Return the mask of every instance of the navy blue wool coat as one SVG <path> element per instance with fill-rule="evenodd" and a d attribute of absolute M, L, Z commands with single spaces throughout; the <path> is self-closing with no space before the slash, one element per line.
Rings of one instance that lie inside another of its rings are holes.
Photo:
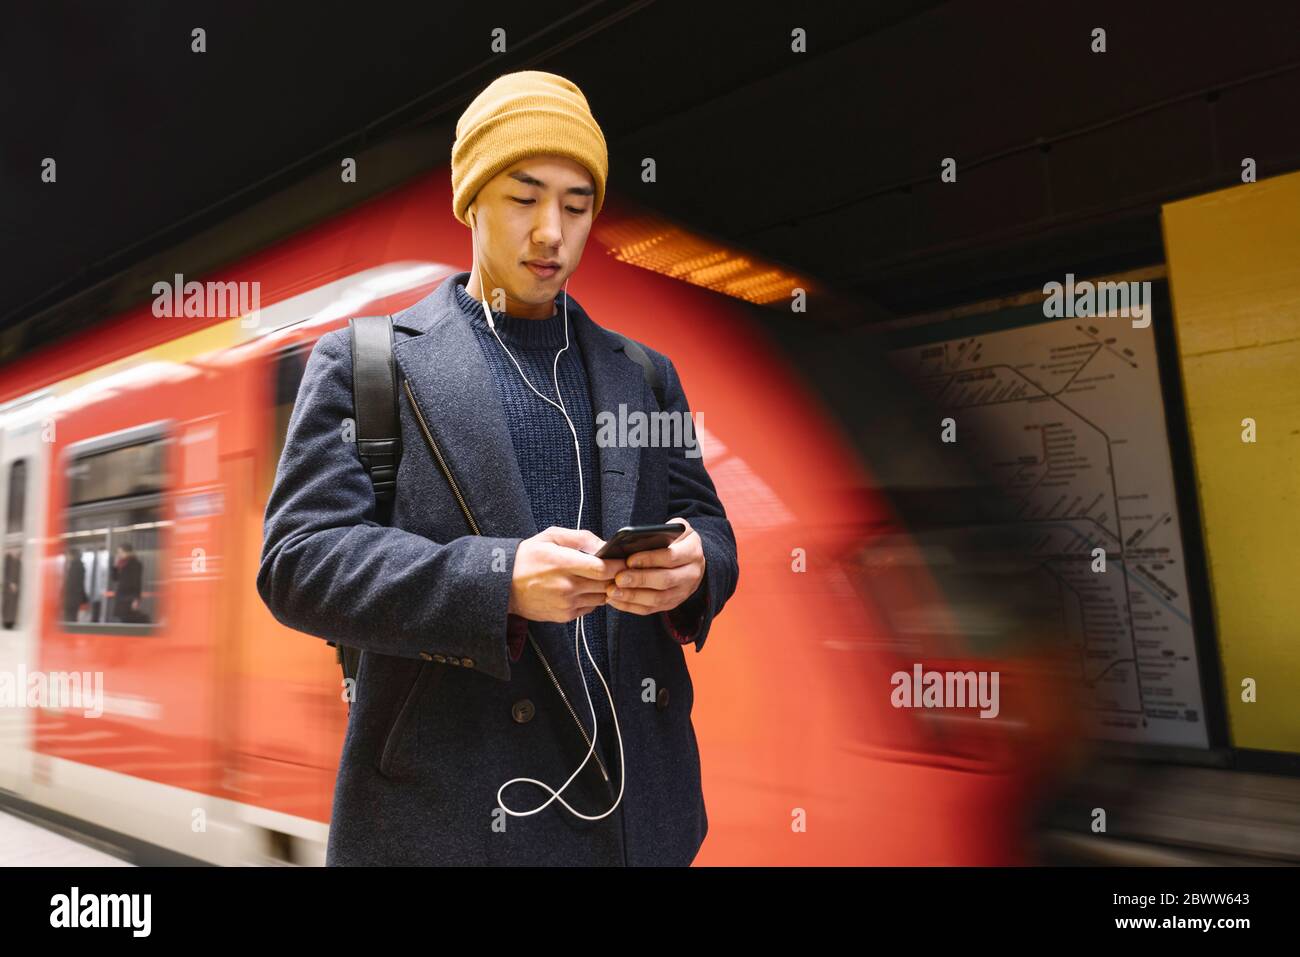
<path fill-rule="evenodd" d="M 694 693 L 684 653 L 662 614 L 642 616 L 608 608 L 609 680 L 624 744 L 626 785 L 620 808 L 598 822 L 574 817 L 556 801 L 533 816 L 513 817 L 498 806 L 498 788 L 509 779 L 526 775 L 558 789 L 588 753 L 591 719 L 572 642 L 574 623 L 529 622 L 520 657 L 511 658 L 507 611 L 516 549 L 537 532 L 499 397 L 479 344 L 455 300 L 453 284 L 469 276 L 462 272 L 392 317 L 403 450 L 390 524 L 380 524 L 371 482 L 343 426 L 354 415 L 349 329 L 332 330 L 317 341 L 305 369 L 266 511 L 257 589 L 277 621 L 310 635 L 363 649 L 335 787 L 327 856 L 328 865 L 689 865 L 708 831 L 698 747 L 691 719 Z M 702 651 L 713 621 L 737 587 L 738 563 L 734 533 L 702 460 L 683 448 L 598 446 L 602 502 L 600 537 L 608 539 L 619 527 L 685 517 L 701 537 L 706 560 L 702 616 L 693 644 Z M 656 412 L 655 396 L 619 338 L 600 327 L 569 296 L 568 320 L 589 372 L 593 412 Z M 598 750 L 562 796 L 588 816 L 607 810 L 619 792 L 619 765 L 598 761 Z M 668 411 L 690 414 L 673 362 L 646 347 L 661 373 Z M 503 792 L 511 810 L 533 809 L 551 796 L 536 785 L 516 782 Z"/>

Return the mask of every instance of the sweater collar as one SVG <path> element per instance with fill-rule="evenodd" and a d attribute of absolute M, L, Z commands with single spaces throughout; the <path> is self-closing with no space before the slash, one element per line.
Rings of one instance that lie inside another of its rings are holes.
<path fill-rule="evenodd" d="M 556 313 L 547 319 L 531 319 L 493 310 L 492 314 L 498 335 L 505 343 L 523 348 L 534 348 L 563 347 L 566 339 L 564 307 L 558 295 L 555 301 Z M 456 299 L 462 312 L 476 329 L 486 335 L 491 335 L 486 319 L 482 302 L 470 295 L 462 283 L 456 281 L 454 290 Z M 570 318 L 569 339 L 573 342 L 574 332 Z"/>

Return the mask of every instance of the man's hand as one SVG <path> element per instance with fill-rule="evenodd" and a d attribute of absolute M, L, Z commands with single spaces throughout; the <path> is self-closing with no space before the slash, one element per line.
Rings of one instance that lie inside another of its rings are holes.
<path fill-rule="evenodd" d="M 618 610 L 641 615 L 646 615 L 673 610 L 694 594 L 703 578 L 706 562 L 700 536 L 691 527 L 685 518 L 677 517 L 667 521 L 683 524 L 686 531 L 667 547 L 634 553 L 626 561 L 629 570 L 617 572 L 614 582 L 606 586 L 607 603 Z"/>
<path fill-rule="evenodd" d="M 567 622 L 587 614 L 606 602 L 606 587 L 627 565 L 623 559 L 599 559 L 593 555 L 605 542 L 589 530 L 574 530 L 553 526 L 521 542 L 516 554 L 508 609 L 509 613 L 534 621 Z"/>

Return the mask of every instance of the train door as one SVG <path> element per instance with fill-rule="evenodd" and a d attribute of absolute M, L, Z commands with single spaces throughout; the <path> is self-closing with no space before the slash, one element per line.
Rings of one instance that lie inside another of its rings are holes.
<path fill-rule="evenodd" d="M 23 796 L 32 771 L 34 709 L 27 707 L 27 675 L 37 669 L 39 634 L 43 608 L 41 562 L 42 527 L 47 505 L 46 493 L 54 426 L 49 395 L 39 395 L 18 400 L 0 412 L 0 500 L 2 504 L 3 570 L 0 598 L 0 788 Z"/>

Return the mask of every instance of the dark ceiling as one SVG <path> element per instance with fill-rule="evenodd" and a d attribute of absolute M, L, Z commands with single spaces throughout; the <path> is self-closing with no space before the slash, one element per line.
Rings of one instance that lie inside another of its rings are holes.
<path fill-rule="evenodd" d="M 1241 157 L 1255 158 L 1261 178 L 1300 167 L 1300 3 L 1233 5 L 1199 3 L 907 2 L 769 4 L 648 2 L 423 4 L 36 3 L 10 13 L 0 46 L 5 134 L 0 142 L 0 331 L 5 359 L 38 346 L 148 291 L 122 282 L 132 266 L 157 255 L 184 272 L 189 241 L 361 148 L 418 131 L 430 145 L 425 167 L 446 164 L 455 119 L 471 97 L 500 73 L 531 67 L 561 73 L 582 87 L 611 147 L 610 189 L 852 292 L 885 314 L 912 313 L 1040 284 L 1045 276 L 1124 268 L 1161 261 L 1160 203 L 1238 182 Z M 322 194 L 300 203 L 308 220 L 334 211 L 343 201 Z M 226 238 L 229 256 L 248 252 L 267 237 Z M 643 155 L 657 158 L 658 183 L 642 184 L 638 174 Z M 957 183 L 939 182 L 942 158 L 958 160 Z M 505 28 L 509 52 L 490 53 L 490 31 Z M 190 53 L 190 30 L 207 30 L 207 53 Z M 808 53 L 790 52 L 790 31 L 806 29 Z M 56 158 L 57 184 L 41 183 L 41 161 Z M 1107 32 L 1107 52 L 1089 51 L 1096 26 Z"/>

